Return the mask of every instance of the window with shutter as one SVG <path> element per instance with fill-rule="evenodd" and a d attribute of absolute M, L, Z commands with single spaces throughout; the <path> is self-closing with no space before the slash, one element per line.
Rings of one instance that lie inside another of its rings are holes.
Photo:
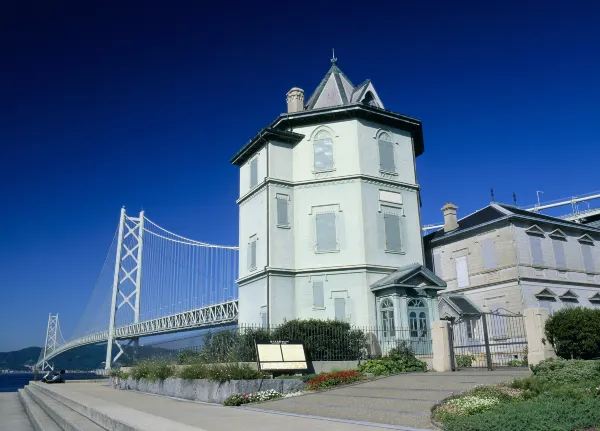
<path fill-rule="evenodd" d="M 590 272 L 594 271 L 594 264 L 592 250 L 592 245 L 590 244 L 581 244 L 582 253 L 584 266 L 585 270 Z"/>
<path fill-rule="evenodd" d="M 388 172 L 395 173 L 396 171 L 394 156 L 394 143 L 383 140 L 382 141 L 381 136 L 378 142 L 379 147 L 380 169 L 383 171 Z"/>
<path fill-rule="evenodd" d="M 315 137 L 314 144 L 314 170 L 316 171 L 333 169 L 333 143 L 330 133 L 322 129 Z"/>
<path fill-rule="evenodd" d="M 386 251 L 402 252 L 401 232 L 400 223 L 400 216 L 394 213 L 384 212 L 385 237 L 386 245 Z"/>
<path fill-rule="evenodd" d="M 276 198 L 277 206 L 277 226 L 281 226 L 285 227 L 289 226 L 289 216 L 288 212 L 289 206 L 289 196 L 287 195 L 277 194 Z"/>
<path fill-rule="evenodd" d="M 555 266 L 558 268 L 566 268 L 566 261 L 563 241 L 558 239 L 552 239 L 553 248 L 555 260 Z"/>
<path fill-rule="evenodd" d="M 497 261 L 496 247 L 493 239 L 489 238 L 483 240 L 481 244 L 482 248 L 483 262 L 484 270 L 496 268 L 498 266 Z"/>
<path fill-rule="evenodd" d="M 458 287 L 465 287 L 469 286 L 469 277 L 467 260 L 467 256 L 462 256 L 455 259 L 456 269 L 457 281 Z"/>
<path fill-rule="evenodd" d="M 336 320 L 345 321 L 346 319 L 346 302 L 345 298 L 334 298 L 335 318 Z"/>
<path fill-rule="evenodd" d="M 313 306 L 316 307 L 324 307 L 324 293 L 323 282 L 321 281 L 317 281 L 313 282 Z"/>
<path fill-rule="evenodd" d="M 336 222 L 335 213 L 330 212 L 316 214 L 316 221 L 317 251 L 333 251 L 337 250 Z"/>
<path fill-rule="evenodd" d="M 256 186 L 258 182 L 257 161 L 258 163 L 257 157 L 250 162 L 250 188 L 252 188 Z"/>
<path fill-rule="evenodd" d="M 256 269 L 256 237 L 253 237 L 249 239 L 247 255 L 248 257 L 248 270 L 251 270 Z"/>
<path fill-rule="evenodd" d="M 532 261 L 533 264 L 543 265 L 544 261 L 542 249 L 542 238 L 538 236 L 529 234 L 529 238 Z"/>
<path fill-rule="evenodd" d="M 442 257 L 441 253 L 438 253 L 434 254 L 434 267 L 435 273 L 438 277 L 442 277 L 443 276 L 442 265 Z"/>

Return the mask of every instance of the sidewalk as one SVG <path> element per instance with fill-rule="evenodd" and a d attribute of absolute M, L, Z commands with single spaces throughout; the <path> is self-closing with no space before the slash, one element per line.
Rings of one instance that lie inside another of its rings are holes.
<path fill-rule="evenodd" d="M 268 413 L 250 409 L 226 407 L 218 405 L 192 402 L 140 393 L 135 391 L 115 390 L 104 384 L 90 383 L 68 383 L 64 385 L 56 385 L 51 388 L 58 392 L 66 392 L 72 395 L 78 393 L 168 419 L 207 431 L 237 431 L 241 430 L 280 431 L 381 431 L 381 425 L 370 426 L 344 421 L 329 420 L 284 414 L 277 412 Z M 387 428 L 412 431 L 409 427 L 383 426 Z M 417 431 L 428 431 L 432 428 L 429 426 L 424 430 Z M 266 406 L 272 403 L 258 405 Z"/>
<path fill-rule="evenodd" d="M 466 371 L 442 373 L 417 373 L 403 374 L 343 388 L 265 403 L 256 407 L 262 411 L 274 411 L 305 415 L 310 415 L 341 419 L 362 421 L 423 429 L 433 428 L 429 419 L 431 407 L 452 394 L 469 390 L 478 385 L 490 385 L 530 375 L 530 371 L 501 370 L 497 371 Z"/>

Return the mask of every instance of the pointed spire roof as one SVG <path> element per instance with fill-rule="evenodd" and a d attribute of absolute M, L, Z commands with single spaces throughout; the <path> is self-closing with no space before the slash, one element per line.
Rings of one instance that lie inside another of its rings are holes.
<path fill-rule="evenodd" d="M 337 58 L 333 57 L 331 60 L 331 66 L 319 85 L 308 100 L 304 110 L 308 110 L 346 105 L 362 102 L 366 98 L 375 102 L 370 105 L 384 108 L 371 82 L 367 80 L 357 87 L 355 87 L 350 80 L 341 70 L 337 64 Z M 370 93 L 369 97 L 366 93 Z"/>

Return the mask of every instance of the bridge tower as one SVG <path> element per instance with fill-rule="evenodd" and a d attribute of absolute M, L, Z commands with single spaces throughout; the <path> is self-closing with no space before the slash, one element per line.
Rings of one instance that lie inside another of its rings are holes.
<path fill-rule="evenodd" d="M 54 370 L 54 366 L 49 362 L 45 359 L 58 347 L 58 332 L 59 324 L 58 313 L 54 316 L 50 313 L 49 315 L 46 336 L 45 344 L 43 354 L 43 358 L 41 371 Z"/>
<path fill-rule="evenodd" d="M 123 349 L 115 337 L 115 325 L 117 312 L 124 304 L 133 310 L 133 323 L 139 323 L 140 307 L 140 293 L 142 273 L 143 240 L 144 224 L 144 211 L 140 212 L 139 217 L 128 217 L 124 206 L 121 211 L 118 233 L 112 294 L 105 369 L 110 369 L 113 362 L 117 360 L 123 353 Z M 118 347 L 119 352 L 113 360 L 112 356 L 113 342 Z"/>

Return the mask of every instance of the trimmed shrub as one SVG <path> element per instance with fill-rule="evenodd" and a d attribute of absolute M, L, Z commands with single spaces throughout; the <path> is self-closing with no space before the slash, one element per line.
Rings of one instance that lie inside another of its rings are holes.
<path fill-rule="evenodd" d="M 362 377 L 361 373 L 355 370 L 346 370 L 348 371 L 343 371 L 326 373 L 322 373 L 307 382 L 307 389 L 324 389 L 332 387 L 343 384 L 354 382 L 360 380 Z"/>
<path fill-rule="evenodd" d="M 475 359 L 475 355 L 457 355 L 455 358 L 456 365 L 458 368 L 462 368 L 471 367 L 472 364 Z"/>
<path fill-rule="evenodd" d="M 202 363 L 198 363 L 187 366 L 179 372 L 178 376 L 184 379 L 192 380 L 199 379 L 206 379 L 221 382 L 232 380 L 252 380 L 265 378 L 265 375 L 259 371 L 252 368 L 247 364 L 241 365 L 235 363 L 219 365 L 207 365 Z"/>
<path fill-rule="evenodd" d="M 141 361 L 132 367 L 130 374 L 133 379 L 138 380 L 143 378 L 147 378 L 150 372 L 151 366 L 151 361 Z"/>
<path fill-rule="evenodd" d="M 302 340 L 305 344 L 307 359 L 316 361 L 349 360 L 359 359 L 366 345 L 366 336 L 362 330 L 352 329 L 349 323 L 333 320 L 322 320 L 314 319 L 302 320 L 296 319 L 284 323 L 272 331 L 270 340 Z"/>
<path fill-rule="evenodd" d="M 375 359 L 366 361 L 358 365 L 358 370 L 364 373 L 370 373 L 376 376 L 395 374 L 403 372 L 410 372 L 427 371 L 427 367 L 426 363 L 416 358 L 409 346 L 400 346 L 397 348 L 391 350 L 389 355 L 381 359 Z"/>
<path fill-rule="evenodd" d="M 578 307 L 558 311 L 548 319 L 545 325 L 545 332 L 549 342 L 552 344 L 558 356 L 567 359 L 589 359 L 600 358 L 600 309 L 593 309 Z"/>
<path fill-rule="evenodd" d="M 572 399 L 548 395 L 536 397 L 525 401 L 501 403 L 485 411 L 472 415 L 458 415 L 452 420 L 446 424 L 448 431 L 581 431 L 600 423 L 600 411 L 597 398 L 589 397 L 582 399 Z"/>
<path fill-rule="evenodd" d="M 571 360 L 567 360 L 559 358 L 554 358 L 542 361 L 537 365 L 532 365 L 531 369 L 534 375 L 539 379 L 543 381 L 566 384 L 566 383 L 585 382 L 595 382 L 600 381 L 600 361 Z"/>
<path fill-rule="evenodd" d="M 255 393 L 249 394 L 234 394 L 228 397 L 223 403 L 226 406 L 237 406 L 250 403 L 266 401 L 283 397 L 281 393 L 271 389 L 266 391 L 260 391 Z"/>

